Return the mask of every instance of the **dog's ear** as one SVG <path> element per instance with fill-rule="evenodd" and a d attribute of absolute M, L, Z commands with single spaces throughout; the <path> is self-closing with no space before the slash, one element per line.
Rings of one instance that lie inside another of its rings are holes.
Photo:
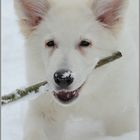
<path fill-rule="evenodd" d="M 36 29 L 36 28 L 40 23 L 43 19 L 47 13 L 49 6 L 48 2 L 46 1 L 48 0 L 15 0 L 15 5 L 19 19 L 20 23 L 23 27 L 21 28 L 25 28 L 23 29 L 27 31 L 25 32 L 31 31 Z"/>
<path fill-rule="evenodd" d="M 111 28 L 118 24 L 122 21 L 123 18 L 124 10 L 127 4 L 127 0 L 94 0 L 93 4 L 92 2 L 92 7 L 95 13 L 95 14 L 97 21 L 99 21 L 104 27 Z"/>

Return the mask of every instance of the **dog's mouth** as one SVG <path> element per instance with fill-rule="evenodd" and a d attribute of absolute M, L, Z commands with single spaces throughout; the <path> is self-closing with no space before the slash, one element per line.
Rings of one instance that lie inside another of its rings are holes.
<path fill-rule="evenodd" d="M 64 104 L 68 104 L 72 102 L 76 99 L 78 98 L 79 94 L 80 91 L 84 84 L 82 84 L 79 88 L 73 91 L 69 91 L 65 90 L 59 91 L 58 92 L 54 91 L 54 95 L 60 102 Z"/>

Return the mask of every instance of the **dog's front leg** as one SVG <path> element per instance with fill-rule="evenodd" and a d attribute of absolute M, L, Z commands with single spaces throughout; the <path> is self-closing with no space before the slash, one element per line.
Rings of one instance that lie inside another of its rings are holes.
<path fill-rule="evenodd" d="M 62 140 L 63 138 L 64 131 L 63 127 L 64 129 L 63 125 L 64 127 L 63 123 L 59 124 L 61 123 L 53 123 L 52 125 L 52 123 L 48 121 L 47 123 L 45 119 L 44 124 L 43 123 L 41 120 L 37 119 L 35 120 L 34 118 L 34 122 L 27 123 L 29 124 L 27 125 L 26 125 L 25 129 L 24 140 Z"/>
<path fill-rule="evenodd" d="M 65 139 L 63 137 L 64 131 L 62 123 L 61 125 L 56 124 L 52 126 L 45 126 L 45 129 L 44 126 L 40 127 L 42 126 L 38 126 L 41 125 L 37 123 L 38 125 L 28 126 L 30 127 L 25 129 L 28 129 L 25 131 L 24 140 L 61 140 Z M 48 125 L 50 125 L 49 123 Z"/>
<path fill-rule="evenodd" d="M 53 104 L 49 104 L 48 106 L 49 101 L 47 102 L 46 100 L 46 105 L 44 102 L 45 107 L 40 107 L 37 103 L 37 107 L 35 104 L 31 105 L 28 111 L 26 122 L 24 130 L 25 131 L 24 140 L 63 140 L 64 134 L 65 117 L 68 115 L 64 114 L 66 115 L 61 115 L 63 114 L 62 111 L 56 111 L 55 106 Z"/>
<path fill-rule="evenodd" d="M 33 113 L 31 113 L 30 110 L 32 111 L 31 109 L 29 110 L 28 109 L 28 115 L 27 113 L 24 129 L 24 133 L 23 140 L 49 140 L 46 134 L 45 133 L 43 124 L 43 120 L 40 118 L 42 118 L 41 115 Z"/>
<path fill-rule="evenodd" d="M 33 130 L 29 130 L 29 131 L 25 133 L 23 140 L 49 140 L 46 136 L 44 132 L 42 130 L 32 129 Z"/>

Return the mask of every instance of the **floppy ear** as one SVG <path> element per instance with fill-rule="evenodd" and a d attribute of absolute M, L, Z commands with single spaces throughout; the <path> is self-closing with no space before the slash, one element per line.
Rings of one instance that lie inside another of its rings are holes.
<path fill-rule="evenodd" d="M 124 12 L 123 14 L 123 12 L 125 8 L 126 4 L 126 0 L 96 0 L 93 2 L 93 6 L 96 18 L 104 27 L 111 28 L 116 25 L 120 23 L 122 20 Z"/>
<path fill-rule="evenodd" d="M 36 28 L 40 23 L 43 19 L 44 17 L 47 13 L 48 8 L 49 6 L 47 0 L 15 0 L 15 5 L 17 12 L 20 22 L 20 23 L 23 27 L 25 31 L 26 30 L 31 31 L 36 29 Z"/>

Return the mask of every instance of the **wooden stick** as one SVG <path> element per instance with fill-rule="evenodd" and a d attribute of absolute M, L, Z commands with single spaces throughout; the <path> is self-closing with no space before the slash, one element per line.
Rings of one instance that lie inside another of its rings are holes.
<path fill-rule="evenodd" d="M 102 66 L 115 60 L 121 58 L 119 57 L 123 57 L 122 56 L 121 52 L 116 52 L 112 54 L 113 55 L 100 60 L 95 67 L 95 69 Z"/>
<path fill-rule="evenodd" d="M 18 89 L 10 94 L 2 96 L 1 99 L 1 104 L 3 105 L 8 104 L 15 101 L 20 99 L 28 95 L 32 92 L 37 93 L 40 87 L 46 85 L 47 83 L 47 81 L 46 81 L 39 83 L 31 86 L 24 89 Z M 121 58 L 119 57 L 123 57 L 122 56 L 121 52 L 115 52 L 117 53 L 113 53 L 112 56 L 110 56 L 100 60 L 95 67 L 95 69 L 100 67 L 115 60 Z"/>
<path fill-rule="evenodd" d="M 32 92 L 33 92 L 37 93 L 40 87 L 47 84 L 47 82 L 45 81 L 40 83 L 39 83 L 31 86 L 24 89 L 18 89 L 10 94 L 2 96 L 1 100 L 1 104 L 4 105 L 12 102 L 20 99 L 23 97 L 27 96 L 28 95 Z"/>

